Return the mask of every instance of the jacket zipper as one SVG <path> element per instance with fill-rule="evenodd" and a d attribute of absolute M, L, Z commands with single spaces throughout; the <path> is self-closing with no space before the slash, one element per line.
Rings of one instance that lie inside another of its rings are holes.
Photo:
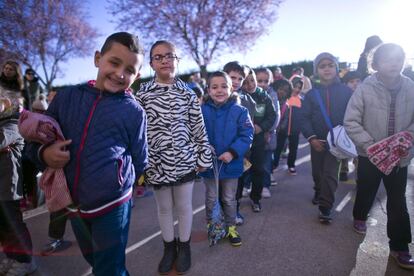
<path fill-rule="evenodd" d="M 79 182 L 80 172 L 80 159 L 86 140 L 90 123 L 98 103 L 101 99 L 102 97 L 102 93 L 101 91 L 98 97 L 97 97 L 93 103 L 92 107 L 88 116 L 87 121 L 84 127 L 79 148 L 76 154 L 76 166 L 74 183 L 73 194 L 75 201 L 78 201 L 77 190 Z"/>

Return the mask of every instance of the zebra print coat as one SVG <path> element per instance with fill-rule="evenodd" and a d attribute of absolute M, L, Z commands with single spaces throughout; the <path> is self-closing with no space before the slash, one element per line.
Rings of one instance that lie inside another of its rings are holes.
<path fill-rule="evenodd" d="M 165 185 L 169 186 L 176 185 L 192 180 L 195 176 L 195 171 L 197 167 L 209 168 L 212 164 L 212 155 L 200 107 L 196 96 L 194 92 L 188 88 L 186 83 L 177 78 L 173 85 L 164 85 L 156 83 L 154 79 L 141 85 L 140 89 L 136 95 L 137 99 L 146 112 L 148 123 L 147 130 L 149 154 L 149 164 L 145 172 L 145 183 L 153 185 Z"/>

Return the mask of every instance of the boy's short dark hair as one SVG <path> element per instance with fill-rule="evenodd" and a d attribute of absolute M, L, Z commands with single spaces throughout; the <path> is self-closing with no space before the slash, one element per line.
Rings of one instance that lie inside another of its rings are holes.
<path fill-rule="evenodd" d="M 289 87 L 289 92 L 288 94 L 289 98 L 292 91 L 292 83 L 285 79 L 280 79 L 275 81 L 271 84 L 271 85 L 274 90 L 275 91 L 277 92 L 278 91 L 280 87 L 287 86 Z"/>
<path fill-rule="evenodd" d="M 242 75 L 243 78 L 246 78 L 247 76 L 246 71 L 243 65 L 242 65 L 237 61 L 231 61 L 233 62 L 229 62 L 223 66 L 223 71 L 227 73 L 227 74 L 233 71 L 238 73 Z"/>
<path fill-rule="evenodd" d="M 144 50 L 139 41 L 138 37 L 134 35 L 127 32 L 118 32 L 110 35 L 105 41 L 100 51 L 102 55 L 109 51 L 113 43 L 119 43 L 123 45 L 128 48 L 131 52 L 138 54 L 144 55 Z"/>
<path fill-rule="evenodd" d="M 230 76 L 226 73 L 228 72 L 222 71 L 216 71 L 212 73 L 211 73 L 208 78 L 207 83 L 207 87 L 210 87 L 211 79 L 215 77 L 223 77 L 227 82 L 231 84 L 231 80 Z"/>
<path fill-rule="evenodd" d="M 346 84 L 350 81 L 356 79 L 361 79 L 361 77 L 358 71 L 349 71 L 343 76 L 342 81 L 345 85 Z"/>

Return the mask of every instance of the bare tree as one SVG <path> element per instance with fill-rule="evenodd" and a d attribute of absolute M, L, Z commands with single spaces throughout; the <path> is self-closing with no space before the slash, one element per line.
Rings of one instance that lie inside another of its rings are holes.
<path fill-rule="evenodd" d="M 90 55 L 95 45 L 95 40 L 98 35 L 97 31 L 85 20 L 87 16 L 84 11 L 84 1 L 80 0 L 72 0 L 68 1 L 62 0 L 2 0 L 0 6 L 0 47 L 8 53 L 9 57 L 13 58 L 34 69 L 38 74 L 40 79 L 47 88 L 51 87 L 54 80 L 61 74 L 60 65 L 71 58 Z"/>
<path fill-rule="evenodd" d="M 211 63 L 214 58 L 227 51 L 244 51 L 250 48 L 260 36 L 268 32 L 277 18 L 277 10 L 282 0 L 178 0 L 154 0 L 150 1 L 142 0 L 109 0 L 109 11 L 115 17 L 119 27 L 132 26 L 135 30 L 139 31 L 146 42 L 162 39 L 167 39 L 174 42 L 185 50 L 190 55 L 200 68 L 201 72 L 205 75 L 207 65 Z"/>

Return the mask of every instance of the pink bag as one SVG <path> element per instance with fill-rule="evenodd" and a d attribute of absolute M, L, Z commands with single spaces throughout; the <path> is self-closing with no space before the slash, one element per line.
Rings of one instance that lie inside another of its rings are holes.
<path fill-rule="evenodd" d="M 20 133 L 26 140 L 37 142 L 43 144 L 48 144 L 64 140 L 64 137 L 58 124 L 54 119 L 46 115 L 35 113 L 25 110 L 23 110 L 20 116 L 18 125 Z M 47 167 L 40 178 L 39 186 L 45 192 L 46 205 L 49 211 L 52 212 L 60 210 L 73 203 L 67 185 L 66 177 L 65 177 L 63 169 L 56 169 Z"/>
<path fill-rule="evenodd" d="M 389 175 L 394 168 L 400 163 L 400 159 L 407 156 L 413 144 L 413 137 L 410 133 L 406 131 L 402 131 L 384 139 L 368 147 L 367 152 L 369 160 L 382 172 L 386 175 Z"/>

